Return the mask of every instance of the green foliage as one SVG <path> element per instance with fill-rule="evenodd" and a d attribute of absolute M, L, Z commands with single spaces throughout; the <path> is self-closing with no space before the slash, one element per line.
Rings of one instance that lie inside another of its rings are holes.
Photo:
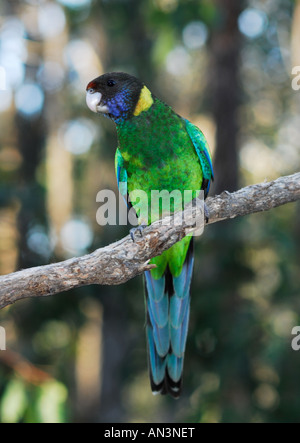
<path fill-rule="evenodd" d="M 38 387 L 29 386 L 21 380 L 17 378 L 12 378 L 7 384 L 1 399 L 1 407 L 0 411 L 2 423 L 18 423 L 22 422 L 33 423 L 64 423 L 66 420 L 66 408 L 67 392 L 66 388 L 63 384 L 53 380 L 45 383 Z"/>

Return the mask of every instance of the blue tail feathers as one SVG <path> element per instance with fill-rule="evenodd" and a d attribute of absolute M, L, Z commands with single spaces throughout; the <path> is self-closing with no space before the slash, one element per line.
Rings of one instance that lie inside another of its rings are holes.
<path fill-rule="evenodd" d="M 179 397 L 181 392 L 184 356 L 188 329 L 190 306 L 190 289 L 193 267 L 193 238 L 192 238 L 188 249 L 181 273 L 178 277 L 173 277 L 168 266 L 163 276 L 159 279 L 154 279 L 149 271 L 145 271 L 146 304 L 147 318 L 146 331 L 148 346 L 148 355 L 151 386 L 153 393 L 170 394 L 175 398 Z"/>

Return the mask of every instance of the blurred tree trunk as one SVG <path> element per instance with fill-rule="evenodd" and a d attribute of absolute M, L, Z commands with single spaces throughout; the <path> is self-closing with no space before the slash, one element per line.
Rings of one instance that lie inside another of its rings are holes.
<path fill-rule="evenodd" d="M 211 80 L 210 89 L 212 100 L 213 114 L 216 124 L 216 149 L 214 161 L 215 181 L 213 191 L 217 194 L 225 190 L 232 192 L 238 188 L 238 109 L 241 97 L 241 91 L 239 70 L 241 43 L 241 37 L 238 28 L 238 18 L 243 8 L 243 1 L 229 0 L 216 0 L 216 5 L 218 9 L 217 23 L 212 35 L 210 47 L 211 58 L 210 75 Z"/>
<path fill-rule="evenodd" d="M 124 300 L 120 293 L 124 288 L 119 291 L 114 288 L 102 288 L 102 294 L 101 301 L 104 313 L 103 320 L 103 338 L 102 361 L 102 377 L 101 398 L 99 408 L 95 413 L 96 421 L 103 423 L 112 423 L 121 422 L 126 420 L 126 412 L 123 407 L 122 388 L 124 385 L 124 374 L 127 363 L 126 356 L 130 347 L 128 336 L 128 322 L 125 314 L 126 308 L 123 304 Z"/>
<path fill-rule="evenodd" d="M 298 0 L 295 3 L 295 7 L 293 15 L 291 34 L 291 69 L 295 66 L 299 66 L 300 64 L 300 50 L 299 52 L 300 46 L 300 1 Z"/>
<path fill-rule="evenodd" d="M 217 8 L 217 21 L 211 37 L 210 48 L 211 59 L 210 68 L 210 91 L 212 99 L 212 111 L 216 126 L 216 148 L 214 158 L 214 165 L 215 181 L 213 185 L 212 194 L 219 194 L 225 190 L 232 192 L 239 188 L 239 175 L 238 142 L 239 126 L 238 111 L 242 96 L 242 87 L 240 79 L 240 57 L 242 42 L 242 38 L 238 28 L 238 18 L 243 9 L 244 1 L 228 0 L 214 0 Z M 214 265 L 218 283 L 218 299 L 216 308 L 221 314 L 218 320 L 219 337 L 228 337 L 234 325 L 240 325 L 240 319 L 242 302 L 239 293 L 239 286 L 245 275 L 246 271 L 238 256 L 243 249 L 244 245 L 232 223 L 226 221 L 220 226 L 212 228 L 214 243 L 210 246 L 215 252 L 215 261 Z M 250 371 L 249 362 L 246 354 L 242 354 L 238 363 L 234 363 L 234 352 L 220 338 L 220 347 L 224 349 L 228 359 L 231 363 L 222 373 L 222 381 L 224 388 L 222 403 L 227 404 L 239 404 L 238 414 L 244 414 L 247 409 L 247 399 L 250 395 Z"/>
<path fill-rule="evenodd" d="M 22 156 L 22 165 L 19 172 L 20 196 L 20 203 L 21 205 L 18 217 L 19 245 L 19 253 L 18 268 L 26 268 L 42 264 L 40 256 L 29 248 L 27 242 L 29 230 L 36 224 L 46 225 L 46 221 L 44 199 L 44 192 L 42 188 L 36 181 L 36 173 L 41 159 L 47 132 L 44 116 L 33 119 L 25 119 L 22 115 L 18 114 L 16 118 L 16 122 L 18 142 L 18 148 Z"/>
<path fill-rule="evenodd" d="M 295 1 L 295 6 L 293 14 L 291 33 L 291 70 L 296 66 L 300 66 L 300 0 Z M 296 251 L 298 251 L 298 256 L 300 259 L 300 202 L 296 202 L 297 206 L 296 212 L 294 233 L 296 246 Z M 292 100 L 291 107 L 295 106 L 294 107 L 299 110 L 300 106 L 299 94 L 294 94 Z"/>
<path fill-rule="evenodd" d="M 131 0 L 127 6 L 129 10 L 127 15 L 130 19 L 130 23 L 128 24 L 130 36 L 135 57 L 135 65 L 138 70 L 137 76 L 142 79 L 146 83 L 151 83 L 153 80 L 153 65 L 151 62 L 151 56 L 152 42 L 147 33 L 143 15 L 145 4 L 139 0 Z"/>
<path fill-rule="evenodd" d="M 27 239 L 29 230 L 35 222 L 43 224 L 45 220 L 43 198 L 43 192 L 36 180 L 36 171 L 41 159 L 41 155 L 47 134 L 46 122 L 43 112 L 35 118 L 29 119 L 17 113 L 15 117 L 15 122 L 17 142 L 17 146 L 22 158 L 22 163 L 19 172 L 19 179 L 17 187 L 17 192 L 19 199 L 20 207 L 17 219 L 19 255 L 18 259 L 17 268 L 24 268 L 41 265 L 40 256 L 28 248 Z M 18 17 L 18 1 L 5 2 L 3 6 L 6 14 L 7 15 Z M 33 75 L 36 73 L 37 67 L 33 66 L 27 66 L 27 76 L 29 71 Z"/>

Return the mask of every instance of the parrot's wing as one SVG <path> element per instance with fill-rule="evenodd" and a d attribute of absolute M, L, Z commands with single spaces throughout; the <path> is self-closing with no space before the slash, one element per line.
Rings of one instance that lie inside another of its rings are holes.
<path fill-rule="evenodd" d="M 115 156 L 115 172 L 116 174 L 119 191 L 122 196 L 123 197 L 126 204 L 128 207 L 128 199 L 127 178 L 127 172 L 124 165 L 124 160 L 119 149 L 120 148 L 117 148 Z"/>
<path fill-rule="evenodd" d="M 206 197 L 209 191 L 211 180 L 212 182 L 214 178 L 211 153 L 206 139 L 204 135 L 200 129 L 193 124 L 187 120 L 185 121 L 187 132 L 192 141 L 199 159 L 202 168 L 203 174 L 203 185 L 205 196 Z"/>

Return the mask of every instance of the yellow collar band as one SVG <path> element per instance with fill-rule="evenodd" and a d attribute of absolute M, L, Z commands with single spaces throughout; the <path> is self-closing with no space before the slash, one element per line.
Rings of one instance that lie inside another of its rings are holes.
<path fill-rule="evenodd" d="M 139 99 L 135 109 L 133 113 L 134 117 L 140 115 L 143 111 L 147 111 L 152 105 L 154 101 L 152 97 L 152 95 L 149 89 L 145 86 L 144 86 L 141 91 Z"/>

